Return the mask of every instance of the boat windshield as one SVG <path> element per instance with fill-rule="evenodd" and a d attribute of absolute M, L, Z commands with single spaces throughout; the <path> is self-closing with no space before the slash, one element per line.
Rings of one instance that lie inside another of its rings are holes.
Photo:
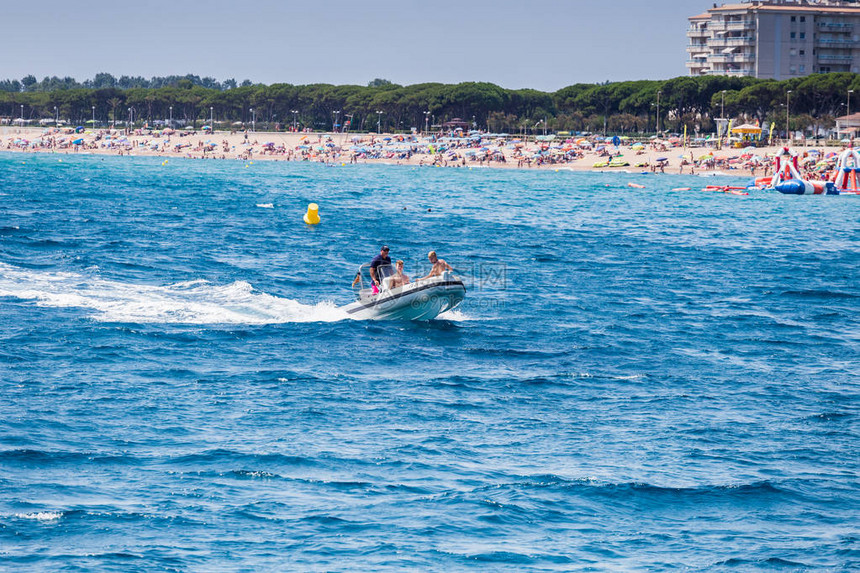
<path fill-rule="evenodd" d="M 354 279 L 352 286 L 353 290 L 359 293 L 372 290 L 373 282 L 370 272 L 370 264 L 365 264 L 360 266 Z M 395 274 L 393 265 L 381 265 L 377 267 L 377 278 L 382 280 Z"/>

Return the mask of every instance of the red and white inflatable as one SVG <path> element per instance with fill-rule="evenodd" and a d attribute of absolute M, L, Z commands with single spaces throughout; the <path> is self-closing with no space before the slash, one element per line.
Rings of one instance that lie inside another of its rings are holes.
<path fill-rule="evenodd" d="M 792 151 L 787 147 L 783 147 L 774 157 L 774 171 L 768 188 L 773 189 L 778 185 L 789 180 L 802 180 L 798 166 L 798 157 L 796 153 Z"/>
<path fill-rule="evenodd" d="M 848 148 L 839 156 L 836 174 L 834 181 L 835 187 L 839 190 L 840 194 L 860 194 L 860 154 L 852 148 Z"/>

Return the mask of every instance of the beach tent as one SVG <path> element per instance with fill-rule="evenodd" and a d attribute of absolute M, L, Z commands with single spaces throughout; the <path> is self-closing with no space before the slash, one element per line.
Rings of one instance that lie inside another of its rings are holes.
<path fill-rule="evenodd" d="M 732 128 L 732 133 L 741 134 L 746 134 L 759 135 L 762 133 L 762 129 L 760 127 L 750 124 L 743 124 L 736 127 Z"/>

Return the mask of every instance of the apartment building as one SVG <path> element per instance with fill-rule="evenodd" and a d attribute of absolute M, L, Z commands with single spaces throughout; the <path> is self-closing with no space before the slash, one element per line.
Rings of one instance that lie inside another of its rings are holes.
<path fill-rule="evenodd" d="M 860 4 L 846 0 L 754 0 L 747 2 L 716 6 L 705 13 L 689 18 L 687 67 L 691 76 L 720 75 L 743 76 L 780 80 L 816 73 L 843 72 L 860 72 Z"/>

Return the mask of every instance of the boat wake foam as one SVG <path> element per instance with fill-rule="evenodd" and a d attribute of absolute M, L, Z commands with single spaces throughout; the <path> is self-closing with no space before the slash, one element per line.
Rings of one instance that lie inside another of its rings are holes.
<path fill-rule="evenodd" d="M 255 325 L 309 322 L 333 322 L 348 319 L 347 313 L 330 301 L 310 305 L 256 291 L 244 280 L 225 285 L 216 285 L 202 279 L 165 286 L 129 284 L 71 272 L 48 272 L 22 268 L 0 263 L 0 296 L 35 301 L 39 306 L 84 308 L 96 311 L 93 318 L 98 321 L 113 322 L 192 324 L 232 324 Z"/>

